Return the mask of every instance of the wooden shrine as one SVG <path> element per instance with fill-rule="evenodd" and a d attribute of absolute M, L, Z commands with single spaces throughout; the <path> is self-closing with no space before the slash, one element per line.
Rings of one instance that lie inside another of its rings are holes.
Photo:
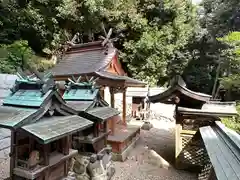
<path fill-rule="evenodd" d="M 198 173 L 199 179 L 205 179 L 209 174 L 211 167 L 210 165 L 211 163 L 201 135 L 199 131 L 202 127 L 214 127 L 216 122 L 221 121 L 221 117 L 232 117 L 237 115 L 236 106 L 235 102 L 225 102 L 209 101 L 211 102 L 205 103 L 201 109 L 196 109 L 190 108 L 178 107 L 176 113 L 176 120 L 175 143 L 175 149 L 176 167 L 179 169 L 183 169 L 196 170 Z"/>
<path fill-rule="evenodd" d="M 11 129 L 11 151 L 10 156 L 11 160 L 10 165 L 10 178 L 14 180 L 19 179 L 56 180 L 67 176 L 70 166 L 70 161 L 72 157 L 77 155 L 78 151 L 71 148 L 71 135 L 81 131 L 92 126 L 93 122 L 79 116 L 77 111 L 68 106 L 59 94 L 54 82 L 50 74 L 40 75 L 37 71 L 31 76 L 26 76 L 23 72 L 18 73 L 19 80 L 16 80 L 15 86 L 11 90 L 11 94 L 3 100 L 3 104 L 0 108 L 0 127 Z"/>
<path fill-rule="evenodd" d="M 157 102 L 167 103 L 171 103 L 176 105 L 176 112 L 175 142 L 175 149 L 176 167 L 179 169 L 188 169 L 195 170 L 199 172 L 199 179 L 203 178 L 206 168 L 209 164 L 209 159 L 200 134 L 199 130 L 201 127 L 214 125 L 216 121 L 221 121 L 220 117 L 231 117 L 237 115 L 235 103 L 230 102 L 226 102 L 210 101 L 211 96 L 205 94 L 194 92 L 188 89 L 187 88 L 185 83 L 181 77 L 176 77 L 172 82 L 170 87 L 165 91 L 159 94 L 149 97 L 150 102 L 156 103 Z"/>
<path fill-rule="evenodd" d="M 109 88 L 111 101 L 110 104 L 111 108 L 115 108 L 115 99 L 114 94 L 118 93 L 122 93 L 122 117 L 120 120 L 116 120 L 108 121 L 108 127 L 112 130 L 108 138 L 108 144 L 112 145 L 113 156 L 118 155 L 122 156 L 123 153 L 125 158 L 119 158 L 125 160 L 126 156 L 129 152 L 131 148 L 127 148 L 135 143 L 138 136 L 140 132 L 140 128 L 136 126 L 127 126 L 126 117 L 127 110 L 126 107 L 126 93 L 127 87 L 145 87 L 146 83 L 128 77 L 124 71 L 118 58 L 118 53 L 117 49 L 113 45 L 111 38 L 110 40 L 111 30 L 104 40 L 85 43 L 79 44 L 75 41 L 75 38 L 70 42 L 67 43 L 65 51 L 62 57 L 59 61 L 51 71 L 53 73 L 55 81 L 68 81 L 68 79 L 73 77 L 77 79 L 80 76 L 82 76 L 82 81 L 86 81 L 86 79 L 90 79 L 92 77 L 98 78 L 95 83 L 100 86 L 100 93 L 103 98 L 104 96 L 104 91 L 107 86 Z M 65 89 L 64 87 L 61 92 L 64 93 Z M 113 159 L 119 159 L 118 157 Z"/>
<path fill-rule="evenodd" d="M 109 134 L 113 129 L 108 129 L 108 122 L 113 120 L 120 114 L 116 109 L 109 107 L 107 102 L 101 97 L 100 92 L 100 88 L 96 84 L 97 79 L 93 77 L 89 79 L 85 77 L 85 81 L 81 81 L 81 76 L 76 79 L 75 78 L 69 79 L 69 83 L 66 85 L 66 89 L 63 95 L 63 99 L 68 103 L 66 104 L 77 110 L 80 116 L 90 120 L 94 123 L 92 127 L 80 132 L 73 135 L 73 147 L 78 150 L 81 158 L 77 158 L 77 163 L 82 162 L 83 157 L 90 157 L 92 163 L 97 163 L 97 161 L 101 161 L 105 171 L 107 172 L 108 179 L 110 179 L 115 171 L 111 166 L 111 147 L 107 147 L 107 138 Z M 90 172 L 89 176 L 93 179 L 93 176 Z M 74 171 L 78 172 L 77 167 Z"/>
<path fill-rule="evenodd" d="M 134 118 L 138 120 L 141 119 L 141 120 L 146 119 L 149 117 L 149 113 L 150 105 L 148 100 L 147 102 L 147 96 L 149 92 L 149 88 L 147 87 L 145 88 L 128 88 L 127 91 L 127 97 L 131 97 L 132 101 L 132 110 L 131 114 L 132 118 Z"/>

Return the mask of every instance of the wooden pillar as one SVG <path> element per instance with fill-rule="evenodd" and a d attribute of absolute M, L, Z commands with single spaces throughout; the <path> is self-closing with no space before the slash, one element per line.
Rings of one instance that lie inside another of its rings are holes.
<path fill-rule="evenodd" d="M 43 154 L 44 162 L 43 162 L 45 166 L 48 166 L 49 164 L 49 155 L 50 151 L 49 153 L 50 149 L 50 144 L 44 144 L 43 147 Z"/>
<path fill-rule="evenodd" d="M 12 130 L 11 133 L 11 140 L 10 155 L 10 179 L 13 180 L 14 178 L 13 170 L 15 167 L 16 151 L 16 132 Z"/>
<path fill-rule="evenodd" d="M 114 88 L 109 87 L 110 89 L 109 88 L 110 92 L 110 103 L 112 108 L 115 108 L 115 99 L 114 95 L 115 91 L 114 93 Z M 115 133 L 115 125 L 116 121 L 115 118 L 111 120 L 110 120 L 108 124 L 109 128 L 111 131 L 111 135 L 114 135 Z"/>
<path fill-rule="evenodd" d="M 68 155 L 69 154 L 70 144 L 70 136 L 67 136 L 62 139 L 64 143 L 62 144 L 63 146 L 62 145 L 63 149 L 63 153 L 64 155 Z"/>
<path fill-rule="evenodd" d="M 122 108 L 123 108 L 122 112 L 122 116 L 123 124 L 126 125 L 126 88 L 124 88 L 123 93 L 122 99 L 123 97 L 122 102 Z"/>
<path fill-rule="evenodd" d="M 102 99 L 105 99 L 105 91 L 104 93 L 105 87 L 101 87 L 100 92 L 100 96 L 101 94 Z"/>
<path fill-rule="evenodd" d="M 115 102 L 114 93 L 114 89 L 112 88 L 110 88 L 110 96 L 111 100 L 110 98 L 111 107 L 114 108 L 115 106 Z"/>

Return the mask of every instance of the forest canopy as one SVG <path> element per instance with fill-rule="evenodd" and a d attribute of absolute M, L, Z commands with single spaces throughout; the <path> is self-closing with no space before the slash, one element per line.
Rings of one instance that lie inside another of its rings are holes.
<path fill-rule="evenodd" d="M 239 58 L 240 52 L 239 48 L 240 14 L 238 10 L 240 7 L 240 2 L 236 0 L 217 0 L 203 0 L 201 4 L 197 6 L 192 4 L 190 0 L 70 0 L 0 0 L 0 24 L 1 28 L 0 35 L 0 57 L 1 61 L 0 70 L 3 73 L 14 73 L 19 65 L 23 68 L 28 64 L 32 64 L 42 71 L 53 66 L 49 60 L 52 55 L 58 55 L 61 47 L 65 42 L 73 37 L 77 32 L 80 33 L 80 42 L 86 42 L 98 40 L 99 36 L 104 34 L 102 26 L 104 24 L 106 30 L 113 29 L 113 36 L 118 39 L 113 43 L 119 50 L 120 59 L 123 63 L 128 73 L 128 75 L 148 82 L 152 85 L 166 85 L 173 76 L 178 75 L 182 75 L 190 89 L 214 95 L 218 93 L 221 88 L 239 90 L 240 86 L 239 79 Z"/>

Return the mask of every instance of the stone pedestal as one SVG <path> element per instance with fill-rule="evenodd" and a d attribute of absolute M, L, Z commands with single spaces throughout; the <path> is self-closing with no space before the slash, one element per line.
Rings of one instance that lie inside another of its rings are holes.
<path fill-rule="evenodd" d="M 153 126 L 149 121 L 148 121 L 145 121 L 141 128 L 141 129 L 145 130 L 149 130 L 154 127 Z"/>
<path fill-rule="evenodd" d="M 76 180 L 107 180 L 111 179 L 111 178 L 115 172 L 115 170 L 112 165 L 111 159 L 112 159 L 111 149 L 108 147 L 106 148 L 105 148 L 97 154 L 90 153 L 88 154 L 78 154 L 75 158 L 74 164 L 73 166 L 73 170 L 75 174 Z"/>

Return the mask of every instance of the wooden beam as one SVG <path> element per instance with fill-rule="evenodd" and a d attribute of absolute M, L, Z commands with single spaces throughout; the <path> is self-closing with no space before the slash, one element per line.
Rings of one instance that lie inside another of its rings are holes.
<path fill-rule="evenodd" d="M 122 109 L 123 107 L 122 112 L 122 116 L 123 124 L 126 125 L 126 89 L 124 89 L 123 93 L 122 96 L 123 94 L 122 99 L 123 97 L 122 102 Z"/>
<path fill-rule="evenodd" d="M 14 178 L 14 174 L 13 170 L 15 167 L 15 163 L 16 153 L 15 155 L 16 147 L 16 131 L 12 130 L 11 133 L 11 140 L 10 155 L 10 179 L 13 180 Z"/>

